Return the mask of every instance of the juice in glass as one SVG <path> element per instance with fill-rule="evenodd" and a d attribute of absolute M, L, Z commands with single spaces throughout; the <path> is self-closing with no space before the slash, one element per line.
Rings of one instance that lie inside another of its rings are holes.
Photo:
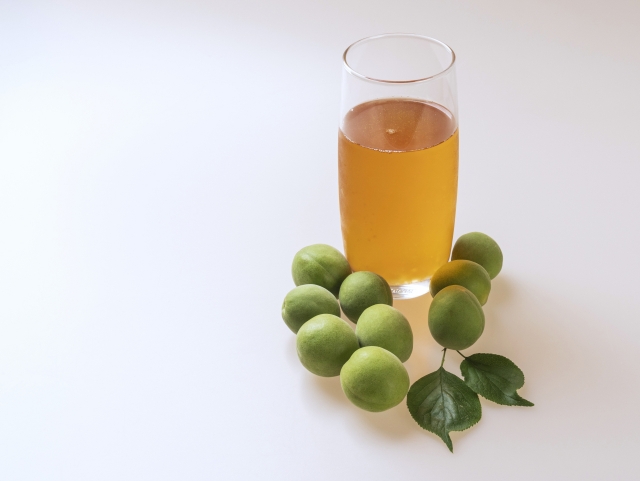
<path fill-rule="evenodd" d="M 425 281 L 442 265 L 448 261 L 452 243 L 457 195 L 458 163 L 458 135 L 456 119 L 444 106 L 429 101 L 399 97 L 374 100 L 362 103 L 349 110 L 344 117 L 339 133 L 339 181 L 341 220 L 345 253 L 353 269 L 373 271 L 382 276 L 394 287 Z"/>

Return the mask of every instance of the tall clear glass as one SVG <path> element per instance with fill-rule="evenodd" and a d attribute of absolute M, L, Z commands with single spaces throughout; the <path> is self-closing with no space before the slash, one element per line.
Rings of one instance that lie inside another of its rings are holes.
<path fill-rule="evenodd" d="M 386 34 L 363 39 L 351 45 L 344 54 L 339 140 L 339 183 L 342 232 L 346 257 L 355 271 L 372 271 L 384 277 L 390 283 L 395 298 L 412 298 L 428 293 L 429 280 L 435 271 L 449 259 L 455 219 L 458 177 L 458 117 L 454 52 L 445 44 L 432 38 L 410 34 Z"/>

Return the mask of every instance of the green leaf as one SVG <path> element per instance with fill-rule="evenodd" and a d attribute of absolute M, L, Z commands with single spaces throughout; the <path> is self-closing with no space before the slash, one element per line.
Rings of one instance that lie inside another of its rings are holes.
<path fill-rule="evenodd" d="M 487 399 L 502 405 L 515 406 L 533 406 L 534 404 L 519 396 L 516 390 L 524 386 L 524 373 L 511 361 L 503 356 L 492 354 L 473 354 L 463 360 L 460 366 L 461 371 L 466 383 L 473 391 Z"/>
<path fill-rule="evenodd" d="M 453 446 L 448 432 L 455 431 L 462 431 L 476 424 L 481 419 L 481 406 L 477 394 L 470 389 L 461 379 L 441 368 L 423 377 L 414 383 L 409 390 L 407 397 L 407 404 L 410 414 L 421 427 L 439 436 L 445 443 L 453 453 Z"/>

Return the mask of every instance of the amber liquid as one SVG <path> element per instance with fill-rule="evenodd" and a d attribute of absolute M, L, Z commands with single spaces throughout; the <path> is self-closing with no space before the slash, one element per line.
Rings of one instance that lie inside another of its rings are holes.
<path fill-rule="evenodd" d="M 342 231 L 346 256 L 353 269 L 373 271 L 384 277 L 392 285 L 398 286 L 428 279 L 440 266 L 448 261 L 451 248 L 456 208 L 458 169 L 458 133 L 455 120 L 449 111 L 440 105 L 411 99 L 391 98 L 362 103 L 354 108 L 345 116 L 339 135 L 339 178 Z"/>

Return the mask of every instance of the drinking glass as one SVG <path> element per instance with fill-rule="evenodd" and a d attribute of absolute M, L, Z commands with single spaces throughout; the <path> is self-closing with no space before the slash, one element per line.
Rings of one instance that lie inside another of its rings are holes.
<path fill-rule="evenodd" d="M 449 260 L 455 220 L 458 177 L 458 118 L 454 53 L 450 47 L 433 38 L 412 34 L 384 34 L 363 39 L 351 45 L 344 53 L 339 136 L 339 183 L 341 222 L 345 254 L 354 271 L 372 271 L 384 277 L 391 286 L 394 298 L 413 298 L 429 291 L 429 279 L 438 268 Z"/>

